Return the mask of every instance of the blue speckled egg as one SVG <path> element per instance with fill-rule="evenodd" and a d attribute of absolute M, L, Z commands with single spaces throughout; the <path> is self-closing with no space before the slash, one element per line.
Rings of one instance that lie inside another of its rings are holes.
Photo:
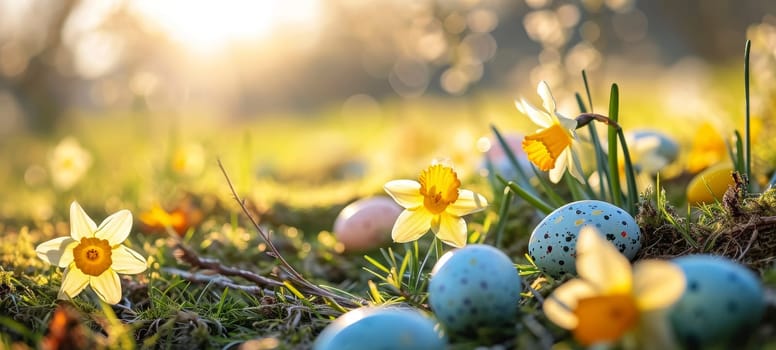
<path fill-rule="evenodd" d="M 367 348 L 372 349 L 389 350 L 410 349 L 423 350 L 427 349 L 436 350 L 446 349 L 446 340 L 438 330 L 434 321 L 417 310 L 403 307 L 363 307 L 351 311 L 339 317 L 325 328 L 316 339 L 313 345 L 313 350 L 354 350 Z"/>
<path fill-rule="evenodd" d="M 433 269 L 429 285 L 429 303 L 438 320 L 451 332 L 465 332 L 472 331 L 480 327 L 496 327 L 509 324 L 515 320 L 520 299 L 521 281 L 518 272 L 510 258 L 497 248 L 487 245 L 475 244 L 451 251 L 442 256 Z"/>
<path fill-rule="evenodd" d="M 528 248 L 531 257 L 539 268 L 545 273 L 556 278 L 566 273 L 576 274 L 576 266 L 575 262 L 577 237 L 583 227 L 593 227 L 610 242 L 614 244 L 620 252 L 630 259 L 634 258 L 641 246 L 641 232 L 633 217 L 624 210 L 607 202 L 595 200 L 584 200 L 570 203 L 560 207 L 545 217 L 534 230 L 530 236 Z"/>
<path fill-rule="evenodd" d="M 677 339 L 685 348 L 692 349 L 726 344 L 735 348 L 731 342 L 745 341 L 747 334 L 755 329 L 761 318 L 765 309 L 764 292 L 756 275 L 747 268 L 727 258 L 708 255 L 692 255 L 678 258 L 673 260 L 684 272 L 686 280 L 685 292 L 669 311 L 669 317 Z"/>

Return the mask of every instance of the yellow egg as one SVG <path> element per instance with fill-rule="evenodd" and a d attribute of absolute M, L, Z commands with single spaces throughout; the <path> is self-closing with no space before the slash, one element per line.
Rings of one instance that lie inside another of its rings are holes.
<path fill-rule="evenodd" d="M 724 194 L 730 185 L 734 185 L 734 181 L 732 176 L 733 168 L 730 164 L 725 163 L 710 167 L 694 177 L 690 182 L 687 188 L 687 199 L 688 203 L 695 205 L 703 203 L 707 204 L 712 203 L 716 200 L 721 201 Z"/>

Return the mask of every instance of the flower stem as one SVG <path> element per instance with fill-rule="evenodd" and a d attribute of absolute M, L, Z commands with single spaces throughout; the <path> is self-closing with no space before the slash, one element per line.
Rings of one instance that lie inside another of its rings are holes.
<path fill-rule="evenodd" d="M 751 41 L 747 39 L 745 46 L 744 78 L 745 88 L 745 136 L 746 150 L 745 173 L 747 185 L 747 191 L 752 192 L 751 164 L 750 121 L 750 86 L 749 82 L 750 70 L 750 57 Z"/>
<path fill-rule="evenodd" d="M 539 195 L 530 186 L 530 182 L 528 177 L 525 173 L 518 160 L 516 156 L 507 142 L 495 126 L 491 124 L 491 128 L 499 143 L 514 169 L 515 169 L 517 176 L 517 180 L 520 185 L 524 187 L 529 188 L 529 192 L 534 196 Z"/>
<path fill-rule="evenodd" d="M 511 181 L 508 181 L 497 175 L 498 180 L 500 181 L 522 198 L 534 207 L 546 214 L 548 214 L 556 209 L 551 206 L 538 197 L 534 196 L 518 185 Z"/>
<path fill-rule="evenodd" d="M 616 206 L 621 207 L 622 203 L 622 194 L 620 184 L 617 145 L 617 131 L 618 128 L 610 128 L 608 131 L 608 157 L 610 174 L 609 175 L 609 180 L 611 184 L 613 201 Z M 619 102 L 619 92 L 617 84 L 612 84 L 610 95 L 609 112 L 609 120 L 612 120 L 616 124 L 618 118 Z"/>
<path fill-rule="evenodd" d="M 628 192 L 626 199 L 627 200 L 626 207 L 627 211 L 632 215 L 635 215 L 636 202 L 638 197 L 637 189 L 635 179 L 635 175 L 626 140 L 622 129 L 618 129 L 619 140 L 622 146 L 625 168 L 625 173 Z"/>

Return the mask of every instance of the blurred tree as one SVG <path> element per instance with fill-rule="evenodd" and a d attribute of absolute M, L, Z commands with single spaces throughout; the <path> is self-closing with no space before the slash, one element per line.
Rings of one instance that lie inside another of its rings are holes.
<path fill-rule="evenodd" d="M 37 16 L 36 20 L 43 20 L 43 23 L 36 23 L 37 28 L 45 28 L 40 37 L 17 35 L 16 40 L 42 40 L 41 49 L 25 58 L 27 62 L 26 68 L 19 75 L 13 76 L 0 75 L 0 86 L 9 90 L 12 95 L 23 109 L 29 128 L 37 132 L 46 133 L 51 132 L 55 126 L 57 120 L 64 111 L 63 107 L 66 103 L 66 96 L 61 92 L 73 81 L 73 77 L 67 77 L 57 68 L 58 64 L 66 64 L 67 55 L 63 55 L 63 48 L 62 35 L 67 20 L 77 5 L 77 0 L 63 0 L 58 4 L 38 4 L 40 10 L 50 11 L 48 16 Z M 16 45 L 23 47 L 35 46 L 28 42 L 21 42 Z"/>

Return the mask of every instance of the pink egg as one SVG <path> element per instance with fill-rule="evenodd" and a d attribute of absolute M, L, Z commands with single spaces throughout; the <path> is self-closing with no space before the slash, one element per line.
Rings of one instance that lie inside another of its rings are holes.
<path fill-rule="evenodd" d="M 386 196 L 376 196 L 358 200 L 346 206 L 339 214 L 334 223 L 333 232 L 338 241 L 343 244 L 346 252 L 362 252 L 374 249 L 385 245 L 390 241 L 391 231 L 396 220 L 403 210 L 394 200 Z"/>
<path fill-rule="evenodd" d="M 509 180 L 517 178 L 517 172 L 514 168 L 506 152 L 499 141 L 495 137 L 490 139 L 490 147 L 485 153 L 480 166 L 481 169 L 487 169 L 486 162 L 486 158 L 490 161 L 496 173 Z M 515 132 L 504 135 L 504 139 L 510 150 L 515 156 L 523 172 L 530 177 L 534 174 L 529 161 L 522 147 L 523 135 Z"/>
<path fill-rule="evenodd" d="M 503 135 L 504 139 L 512 152 L 513 152 L 518 159 L 525 157 L 525 154 L 522 148 L 522 142 L 525 136 L 516 132 Z M 499 142 L 495 137 L 490 140 L 491 146 L 485 154 L 493 161 L 504 159 L 507 157 L 506 152 Z"/>

